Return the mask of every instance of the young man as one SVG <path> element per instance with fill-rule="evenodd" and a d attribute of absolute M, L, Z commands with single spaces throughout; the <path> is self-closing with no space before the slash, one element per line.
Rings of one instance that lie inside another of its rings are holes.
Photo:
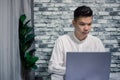
<path fill-rule="evenodd" d="M 54 46 L 52 54 L 48 68 L 50 73 L 51 73 L 51 80 L 63 80 L 64 74 L 65 76 L 66 66 L 66 52 L 104 52 L 105 50 L 105 49 L 102 43 L 98 38 L 91 35 L 89 35 L 89 31 L 90 32 L 93 19 L 93 12 L 90 8 L 90 7 L 85 6 L 81 6 L 76 9 L 75 8 L 74 14 L 74 18 L 72 22 L 75 29 L 74 28 L 74 32 L 67 34 L 64 35 L 59 37 L 56 41 Z"/>

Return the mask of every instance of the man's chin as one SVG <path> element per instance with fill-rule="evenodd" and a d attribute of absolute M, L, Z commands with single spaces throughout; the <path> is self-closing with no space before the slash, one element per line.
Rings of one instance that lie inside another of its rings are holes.
<path fill-rule="evenodd" d="M 87 37 L 89 33 L 85 33 L 82 35 L 86 38 Z"/>

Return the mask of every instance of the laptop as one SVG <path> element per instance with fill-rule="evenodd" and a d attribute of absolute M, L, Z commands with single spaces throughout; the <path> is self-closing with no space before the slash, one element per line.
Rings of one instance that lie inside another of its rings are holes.
<path fill-rule="evenodd" d="M 65 80 L 109 80 L 110 71 L 111 57 L 111 53 L 109 52 L 67 52 L 66 67 L 66 71 Z"/>

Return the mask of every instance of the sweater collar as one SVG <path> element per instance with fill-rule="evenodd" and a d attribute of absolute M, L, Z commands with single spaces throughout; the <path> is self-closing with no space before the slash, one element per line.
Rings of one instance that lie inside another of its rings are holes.
<path fill-rule="evenodd" d="M 81 41 L 76 37 L 74 32 L 73 33 L 72 32 L 73 38 L 75 41 L 76 42 L 79 44 L 84 43 L 87 39 L 89 36 L 88 34 L 87 37 L 83 40 Z"/>

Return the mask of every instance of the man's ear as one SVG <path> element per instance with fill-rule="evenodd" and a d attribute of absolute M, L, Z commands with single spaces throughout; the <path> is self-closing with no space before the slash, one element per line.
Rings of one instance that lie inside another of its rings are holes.
<path fill-rule="evenodd" d="M 74 18 L 72 21 L 73 26 L 75 23 Z"/>
<path fill-rule="evenodd" d="M 76 21 L 75 23 L 75 21 L 73 18 L 72 23 L 75 28 Z"/>

